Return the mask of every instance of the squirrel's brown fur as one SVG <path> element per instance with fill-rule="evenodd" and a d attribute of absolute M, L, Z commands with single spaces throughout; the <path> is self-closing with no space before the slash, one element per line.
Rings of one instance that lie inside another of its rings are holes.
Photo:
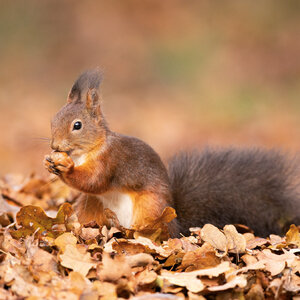
<path fill-rule="evenodd" d="M 171 233 L 174 237 L 181 232 L 187 235 L 189 227 L 210 223 L 222 226 L 228 223 L 242 223 L 251 227 L 259 234 L 278 233 L 282 228 L 280 222 L 287 223 L 298 216 L 299 210 L 298 175 L 297 168 L 282 155 L 275 151 L 225 149 L 219 151 L 206 149 L 202 152 L 178 155 L 169 163 L 169 174 L 157 153 L 150 146 L 138 139 L 118 134 L 110 130 L 102 113 L 98 91 L 101 80 L 101 74 L 97 69 L 82 74 L 74 84 L 69 94 L 67 103 L 55 116 L 52 121 L 52 147 L 54 151 L 45 158 L 46 169 L 57 175 L 66 183 L 84 194 L 76 205 L 80 222 L 89 222 L 94 220 L 101 224 L 109 225 L 104 212 L 106 206 L 115 209 L 120 220 L 127 226 L 147 226 L 147 220 L 158 218 L 166 206 L 174 206 L 178 215 L 178 220 L 172 221 L 169 227 Z"/>

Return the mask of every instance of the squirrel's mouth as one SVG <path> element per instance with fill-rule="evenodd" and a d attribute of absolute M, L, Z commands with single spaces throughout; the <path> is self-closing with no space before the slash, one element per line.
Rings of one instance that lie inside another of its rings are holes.
<path fill-rule="evenodd" d="M 72 150 L 67 150 L 59 148 L 55 149 L 51 152 L 63 152 L 69 155 L 70 157 L 70 154 L 74 151 Z"/>
<path fill-rule="evenodd" d="M 74 150 L 68 150 L 66 151 L 62 151 L 65 152 L 69 157 L 73 151 Z"/>
<path fill-rule="evenodd" d="M 82 155 L 84 151 L 80 148 L 69 148 L 57 147 L 52 151 L 55 152 L 63 152 L 67 154 L 67 155 L 73 157 L 74 155 L 74 157 Z"/>

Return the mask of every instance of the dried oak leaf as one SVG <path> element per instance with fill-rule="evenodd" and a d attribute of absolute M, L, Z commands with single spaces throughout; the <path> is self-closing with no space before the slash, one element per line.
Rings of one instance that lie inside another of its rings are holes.
<path fill-rule="evenodd" d="M 247 281 L 246 276 L 242 275 L 238 275 L 240 276 L 235 276 L 233 279 L 222 285 L 214 286 L 206 288 L 210 291 L 214 292 L 221 291 L 229 289 L 231 289 L 237 286 L 241 288 L 243 288 L 247 285 Z"/>
<path fill-rule="evenodd" d="M 270 249 L 264 249 L 264 250 L 260 252 L 257 255 L 257 259 L 258 257 L 259 261 L 264 263 L 266 267 L 266 270 L 270 272 L 272 276 L 275 276 L 281 273 L 285 268 L 286 264 L 289 266 L 293 263 L 296 258 L 297 257 L 293 254 L 288 252 L 286 252 L 283 254 L 279 255 L 272 253 Z"/>
<path fill-rule="evenodd" d="M 283 286 L 284 289 L 290 292 L 297 293 L 299 293 L 300 291 L 300 277 L 294 274 L 289 274 L 288 272 L 285 276 L 285 278 Z"/>
<path fill-rule="evenodd" d="M 54 276 L 58 275 L 57 261 L 56 261 L 54 256 L 46 251 L 42 250 L 43 249 L 36 248 L 33 254 L 32 260 L 31 261 L 30 270 L 33 275 L 34 279 L 40 283 L 38 284 L 45 284 L 46 282 L 50 282 Z"/>
<path fill-rule="evenodd" d="M 170 236 L 167 224 L 177 217 L 175 209 L 171 207 L 166 207 L 163 211 L 160 217 L 154 219 L 148 218 L 144 221 L 148 225 L 133 228 L 134 232 L 134 237 L 137 238 L 140 236 L 149 238 L 150 239 L 155 242 L 159 242 L 162 240 L 167 240 Z"/>
<path fill-rule="evenodd" d="M 281 244 L 285 243 L 285 238 L 278 236 L 280 235 L 270 234 L 269 239 L 269 240 L 272 246 L 273 245 Z"/>
<path fill-rule="evenodd" d="M 5 284 L 10 287 L 10 291 L 19 296 L 19 297 L 40 296 L 40 298 L 46 298 L 49 294 L 50 289 L 44 286 L 39 286 L 34 283 L 34 279 L 31 273 L 25 265 L 23 265 L 21 261 L 9 255 L 8 254 L 6 259 L 0 266 L 0 270 L 2 281 Z"/>
<path fill-rule="evenodd" d="M 110 253 L 117 253 L 121 254 L 130 255 L 139 253 L 143 252 L 152 254 L 156 254 L 162 257 L 166 258 L 170 256 L 173 251 L 170 248 L 155 244 L 154 242 L 147 238 L 140 236 L 136 239 L 117 239 L 119 240 L 112 239 L 103 246 L 105 252 Z"/>
<path fill-rule="evenodd" d="M 151 284 L 155 282 L 158 276 L 157 273 L 151 270 L 146 269 L 141 272 L 140 272 L 135 275 L 135 279 L 136 285 L 141 286 L 147 285 Z"/>
<path fill-rule="evenodd" d="M 72 270 L 81 274 L 84 276 L 86 276 L 90 269 L 94 267 L 96 267 L 96 262 L 93 261 L 89 252 L 87 252 L 85 246 L 81 245 L 68 244 L 65 246 L 65 250 L 63 254 L 59 254 L 58 256 L 61 262 L 61 265 Z"/>
<path fill-rule="evenodd" d="M 111 239 L 113 236 L 122 234 L 122 231 L 119 229 L 115 227 L 111 227 L 108 231 L 108 229 L 105 224 L 101 229 L 99 229 L 101 233 L 102 245 L 106 243 L 107 243 L 107 241 Z"/>
<path fill-rule="evenodd" d="M 101 300 L 116 300 L 117 298 L 117 290 L 116 292 L 117 287 L 115 284 L 108 282 L 104 282 L 97 280 L 93 282 L 93 289 L 97 291 L 98 295 L 101 297 Z"/>
<path fill-rule="evenodd" d="M 65 232 L 54 240 L 54 244 L 58 247 L 61 252 L 65 252 L 66 246 L 69 245 L 74 245 L 74 247 L 77 243 L 77 239 L 73 234 L 69 232 Z"/>
<path fill-rule="evenodd" d="M 268 240 L 263 238 L 255 237 L 254 234 L 250 233 L 245 233 L 243 235 L 246 241 L 246 248 L 251 250 L 257 247 L 259 247 L 268 243 L 270 242 Z"/>
<path fill-rule="evenodd" d="M 156 293 L 148 294 L 150 293 L 134 296 L 136 297 L 130 298 L 133 300 L 184 300 L 185 298 L 183 294 L 177 294 L 182 288 L 181 289 L 176 288 L 176 289 L 168 291 L 167 292 L 173 293 L 178 295 L 167 294 L 165 293 Z M 197 298 L 198 300 L 202 300 L 201 298 Z"/>
<path fill-rule="evenodd" d="M 26 251 L 26 247 L 25 247 L 24 243 L 21 242 L 13 238 L 9 232 L 9 231 L 7 228 L 3 233 L 1 245 L 1 249 L 14 255 L 17 257 L 20 257 L 24 255 Z"/>
<path fill-rule="evenodd" d="M 109 253 L 113 252 L 117 252 L 119 254 L 132 255 L 146 252 L 150 252 L 152 251 L 144 246 L 145 245 L 139 244 L 134 244 L 127 241 L 129 240 L 123 239 L 120 239 L 116 240 L 110 240 L 112 241 L 104 245 L 104 247 L 105 251 Z M 114 251 L 108 251 L 108 245 L 110 245 L 111 243 L 112 249 Z"/>
<path fill-rule="evenodd" d="M 153 257 L 150 255 L 146 253 L 138 253 L 138 254 L 127 256 L 126 257 L 126 261 L 131 268 L 136 267 L 143 267 L 152 264 L 154 261 Z"/>
<path fill-rule="evenodd" d="M 198 248 L 194 251 L 190 251 L 186 253 L 185 254 L 182 259 L 181 265 L 178 270 L 184 270 L 184 268 L 187 273 L 188 272 L 201 269 L 210 268 L 214 267 L 220 264 L 220 258 L 215 255 L 215 253 L 214 249 L 210 244 L 206 243 L 204 243 L 202 247 Z"/>
<path fill-rule="evenodd" d="M 89 240 L 96 239 L 100 234 L 99 228 L 93 228 L 87 227 L 89 228 L 83 227 L 81 230 L 80 236 L 84 241 Z"/>
<path fill-rule="evenodd" d="M 289 226 L 291 227 L 290 228 L 286 234 L 286 242 L 288 245 L 292 244 L 298 246 L 296 247 L 300 247 L 300 236 L 299 229 L 293 224 Z"/>
<path fill-rule="evenodd" d="M 124 256 L 118 255 L 113 258 L 111 258 L 110 254 L 109 254 L 105 252 L 103 254 L 102 261 L 102 265 L 97 269 L 97 273 L 100 280 L 105 281 L 113 282 L 117 281 L 122 277 L 130 277 L 131 275 L 131 269 L 129 265 Z"/>
<path fill-rule="evenodd" d="M 90 281 L 80 273 L 78 272 L 73 271 L 71 272 L 70 272 L 67 278 L 67 283 L 66 281 L 67 286 L 66 287 L 72 291 L 74 293 L 78 295 L 81 295 L 85 290 L 93 288 L 92 287 L 92 285 Z"/>
<path fill-rule="evenodd" d="M 167 257 L 171 254 L 170 249 L 167 249 L 162 246 L 157 245 L 151 240 L 147 238 L 141 236 L 136 239 L 132 239 L 128 240 L 128 242 L 136 245 L 141 245 L 145 247 L 150 250 L 151 253 L 155 253 L 163 257 Z"/>
<path fill-rule="evenodd" d="M 176 251 L 170 255 L 164 263 L 164 267 L 172 267 L 177 264 L 181 264 L 182 260 L 185 255 L 186 254 L 182 251 Z"/>
<path fill-rule="evenodd" d="M 3 227 L 7 226 L 13 222 L 15 221 L 16 215 L 20 208 L 18 206 L 10 204 L 6 201 L 5 201 L 0 192 L 0 225 L 4 226 Z"/>
<path fill-rule="evenodd" d="M 253 263 L 248 264 L 248 265 L 239 269 L 235 269 L 235 270 L 231 272 L 227 272 L 225 276 L 228 279 L 235 277 L 237 274 L 242 273 L 246 273 L 250 270 L 264 270 L 266 266 L 265 265 L 265 261 L 261 260 L 263 261 L 257 261 Z"/>
<path fill-rule="evenodd" d="M 170 239 L 166 241 L 164 241 L 162 246 L 165 251 L 169 254 L 168 262 L 166 261 L 164 265 L 167 266 L 171 266 L 173 265 L 181 262 L 182 258 L 186 252 L 194 251 L 198 249 L 199 247 L 197 243 L 198 241 L 195 237 L 191 236 L 187 237 L 183 237 L 179 239 L 178 238 Z"/>
<path fill-rule="evenodd" d="M 196 293 L 198 293 L 202 291 L 205 287 L 201 280 L 194 275 L 190 276 L 192 272 L 182 273 L 174 273 L 167 271 L 164 270 L 161 275 L 162 278 L 166 280 L 171 284 L 183 287 L 185 287 L 190 291 Z"/>
<path fill-rule="evenodd" d="M 197 293 L 203 290 L 205 286 L 199 277 L 203 276 L 212 277 L 217 277 L 223 273 L 231 271 L 232 269 L 230 266 L 229 262 L 222 262 L 222 263 L 213 268 L 206 269 L 189 272 L 185 272 L 181 273 L 162 270 L 160 277 L 167 280 L 169 283 L 180 286 L 186 287 L 190 292 Z"/>
<path fill-rule="evenodd" d="M 180 238 L 180 240 L 182 247 L 183 251 L 187 252 L 190 251 L 194 251 L 199 247 L 197 243 L 198 243 L 198 239 L 193 236 L 188 236 L 190 237 L 184 237 Z"/>
<path fill-rule="evenodd" d="M 291 274 L 287 269 L 286 271 L 281 278 L 276 278 L 269 284 L 268 288 L 271 290 L 273 290 L 274 294 L 276 294 L 282 289 L 294 293 L 298 295 L 300 291 L 300 277 L 294 274 Z M 295 296 L 293 299 L 297 299 Z"/>
<path fill-rule="evenodd" d="M 55 237 L 61 234 L 63 228 L 65 231 L 65 226 L 60 227 L 60 225 L 64 225 L 66 222 L 68 217 L 70 217 L 73 212 L 72 206 L 68 203 L 64 203 L 59 209 L 55 218 L 48 217 L 44 211 L 40 207 L 29 205 L 21 208 L 16 217 L 17 224 L 22 227 L 16 230 L 11 230 L 10 232 L 13 237 L 18 239 L 23 238 L 36 232 L 40 234 L 46 235 L 51 237 Z"/>
<path fill-rule="evenodd" d="M 238 233 L 234 225 L 227 225 L 223 228 L 227 241 L 227 243 L 228 251 L 234 253 L 244 253 L 246 250 L 246 240 L 244 236 L 242 234 Z"/>
<path fill-rule="evenodd" d="M 209 243 L 210 244 L 216 249 L 220 251 L 221 251 L 220 256 L 223 256 L 227 254 L 228 249 L 228 245 L 226 237 L 218 228 L 211 224 L 205 224 L 201 231 L 201 237 L 204 241 Z"/>
<path fill-rule="evenodd" d="M 259 260 L 254 256 L 249 254 L 246 254 L 241 257 L 241 258 L 245 263 L 246 265 L 250 265 L 255 263 Z"/>

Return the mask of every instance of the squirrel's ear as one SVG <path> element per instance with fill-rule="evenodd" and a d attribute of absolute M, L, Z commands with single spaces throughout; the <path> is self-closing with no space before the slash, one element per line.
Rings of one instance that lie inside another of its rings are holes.
<path fill-rule="evenodd" d="M 91 115 L 92 116 L 97 119 L 100 118 L 101 118 L 102 114 L 101 113 L 100 102 L 100 98 L 98 94 L 97 89 L 93 88 L 94 89 L 89 89 L 86 96 L 86 107 L 88 111 Z"/>
<path fill-rule="evenodd" d="M 91 109 L 92 109 L 98 105 L 99 103 L 99 96 L 97 90 L 98 89 L 92 88 L 94 89 L 89 89 L 87 93 L 86 100 L 86 106 L 88 110 Z"/>
<path fill-rule="evenodd" d="M 74 85 L 68 95 L 67 99 L 67 103 L 72 103 L 79 102 L 81 98 L 81 93 L 80 89 L 79 89 Z"/>

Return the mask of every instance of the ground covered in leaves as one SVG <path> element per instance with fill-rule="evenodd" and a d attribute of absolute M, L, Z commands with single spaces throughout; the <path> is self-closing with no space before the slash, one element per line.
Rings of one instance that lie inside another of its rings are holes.
<path fill-rule="evenodd" d="M 191 228 L 191 236 L 165 240 L 165 233 L 160 229 L 175 216 L 173 209 L 167 208 L 152 227 L 134 231 L 123 228 L 114 228 L 100 227 L 94 223 L 80 225 L 71 205 L 79 195 L 54 178 L 46 181 L 34 176 L 25 179 L 19 176 L 7 176 L 0 181 L 0 299 L 115 299 L 120 298 L 129 299 L 299 299 L 300 287 L 300 239 L 299 228 L 293 225 L 284 237 L 271 235 L 267 238 L 256 237 L 247 227 L 228 225 L 220 229 L 208 224 L 201 228 Z"/>

